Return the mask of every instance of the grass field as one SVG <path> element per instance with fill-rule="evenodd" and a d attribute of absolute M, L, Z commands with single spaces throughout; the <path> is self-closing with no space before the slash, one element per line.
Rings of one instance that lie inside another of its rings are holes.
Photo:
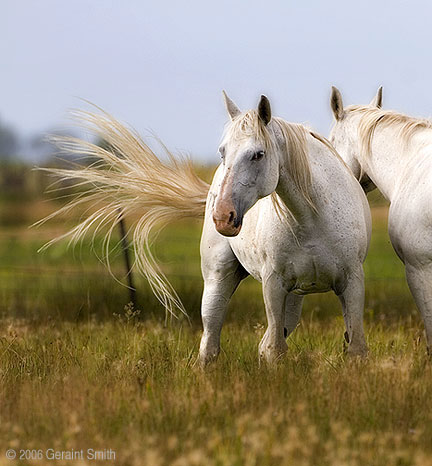
<path fill-rule="evenodd" d="M 347 360 L 343 355 L 343 322 L 338 300 L 331 294 L 307 296 L 301 325 L 289 339 L 289 354 L 275 367 L 258 367 L 257 347 L 265 329 L 265 316 L 259 284 L 248 278 L 234 296 L 222 337 L 222 353 L 216 366 L 203 373 L 195 363 L 201 330 L 199 311 L 202 284 L 199 271 L 199 223 L 176 225 L 162 234 L 155 249 L 190 314 L 191 322 L 181 319 L 165 325 L 163 311 L 141 280 L 138 287 L 139 312 L 127 308 L 128 290 L 113 280 L 86 243 L 73 253 L 62 243 L 41 254 L 35 253 L 42 244 L 74 223 L 74 219 L 63 219 L 34 231 L 26 227 L 56 207 L 53 201 L 11 196 L 0 199 L 0 465 L 18 463 L 5 458 L 6 449 L 84 450 L 84 459 L 75 464 L 108 464 L 113 461 L 86 461 L 86 449 L 114 449 L 117 465 L 165 465 L 432 465 L 432 369 L 426 355 L 422 325 L 404 279 L 403 268 L 390 246 L 386 230 L 387 209 L 383 205 L 373 208 L 374 226 L 373 239 L 365 267 L 367 292 L 365 322 L 370 355 L 366 361 Z M 112 261 L 117 277 L 122 278 L 123 267 L 121 255 Z M 23 461 L 22 464 L 54 464 L 46 459 Z M 66 460 L 57 464 L 74 464 Z"/>

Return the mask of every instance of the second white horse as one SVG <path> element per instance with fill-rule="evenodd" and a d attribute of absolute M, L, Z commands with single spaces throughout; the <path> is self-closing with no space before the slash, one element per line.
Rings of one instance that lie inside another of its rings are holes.
<path fill-rule="evenodd" d="M 355 175 L 367 191 L 377 187 L 390 202 L 388 225 L 390 238 L 394 249 L 405 265 L 407 282 L 424 321 L 427 340 L 428 352 L 432 351 L 432 211 L 431 207 L 432 191 L 432 121 L 411 117 L 393 111 L 381 109 L 382 99 L 382 87 L 369 105 L 343 107 L 341 93 L 333 87 L 331 103 L 336 122 L 330 136 L 331 140 Z"/>

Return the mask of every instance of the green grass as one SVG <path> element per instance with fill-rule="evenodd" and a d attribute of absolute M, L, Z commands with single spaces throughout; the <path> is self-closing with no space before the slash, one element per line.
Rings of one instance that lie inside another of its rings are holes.
<path fill-rule="evenodd" d="M 29 231 L 26 226 L 54 207 L 51 200 L 46 205 L 35 199 L 24 202 L 3 198 L 0 202 L 2 224 L 0 244 L 0 464 L 14 464 L 3 456 L 6 449 L 115 449 L 117 464 L 126 465 L 387 465 L 432 465 L 432 368 L 426 355 L 422 325 L 404 279 L 404 270 L 387 239 L 385 207 L 375 207 L 373 240 L 365 267 L 367 288 L 365 322 L 370 355 L 366 361 L 348 360 L 343 353 L 343 321 L 338 300 L 331 294 L 307 296 L 301 324 L 289 339 L 289 354 L 275 367 L 258 366 L 257 347 L 265 329 L 265 316 L 259 284 L 247 278 L 233 298 L 222 336 L 222 353 L 216 365 L 203 373 L 196 364 L 201 329 L 199 311 L 202 283 L 199 271 L 199 223 L 176 225 L 162 233 L 156 251 L 192 317 L 190 325 L 184 318 L 165 326 L 163 311 L 143 281 L 138 280 L 139 314 L 125 310 L 128 299 L 127 289 L 114 281 L 86 244 L 73 253 L 62 243 L 39 255 L 36 250 L 74 218 Z M 123 267 L 121 255 L 112 261 L 117 278 L 122 279 Z M 43 460 L 31 464 L 45 464 Z"/>

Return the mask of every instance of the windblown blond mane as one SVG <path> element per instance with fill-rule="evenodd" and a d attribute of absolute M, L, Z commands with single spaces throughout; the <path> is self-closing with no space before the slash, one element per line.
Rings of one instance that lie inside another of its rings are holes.
<path fill-rule="evenodd" d="M 312 181 L 308 155 L 307 140 L 307 135 L 312 133 L 302 125 L 287 122 L 280 118 L 272 117 L 272 121 L 279 129 L 286 144 L 286 168 L 292 177 L 299 191 L 311 208 L 315 210 L 315 206 L 311 198 L 310 190 Z M 274 149 L 275 139 L 275 134 L 265 125 L 261 121 L 256 110 L 251 110 L 236 117 L 227 127 L 223 138 L 240 140 L 245 137 L 254 137 L 265 144 L 266 150 Z M 282 206 L 282 202 L 277 194 L 273 192 L 272 199 L 275 207 L 278 213 L 281 213 Z M 292 214 L 285 208 L 282 210 L 292 218 Z"/>
<path fill-rule="evenodd" d="M 410 117 L 391 110 L 386 110 L 365 106 L 349 106 L 346 111 L 360 114 L 361 116 L 358 133 L 359 133 L 361 157 L 369 157 L 371 150 L 371 145 L 374 133 L 378 126 L 387 127 L 395 127 L 398 131 L 397 135 L 403 144 L 408 145 L 414 133 L 421 129 L 432 129 L 432 121 L 427 119 Z"/>
<path fill-rule="evenodd" d="M 153 232 L 157 233 L 169 222 L 188 217 L 203 218 L 209 186 L 196 175 L 189 159 L 172 155 L 165 147 L 167 162 L 161 161 L 136 133 L 125 126 L 106 113 L 97 114 L 80 111 L 74 113 L 78 123 L 106 143 L 104 148 L 81 139 L 66 137 L 52 137 L 53 142 L 64 152 L 87 156 L 96 161 L 88 166 L 81 166 L 71 169 L 44 169 L 61 180 L 72 180 L 80 193 L 70 202 L 38 223 L 43 223 L 58 215 L 68 213 L 75 208 L 84 206 L 94 210 L 73 229 L 49 242 L 44 248 L 67 237 L 71 238 L 69 243 L 74 245 L 92 230 L 94 240 L 97 232 L 105 227 L 107 232 L 104 238 L 104 257 L 109 265 L 110 241 L 114 230 L 123 216 L 135 221 L 129 227 L 135 258 L 134 266 L 145 276 L 157 298 L 169 313 L 174 314 L 175 308 L 186 314 L 183 304 L 155 260 L 150 246 Z"/>

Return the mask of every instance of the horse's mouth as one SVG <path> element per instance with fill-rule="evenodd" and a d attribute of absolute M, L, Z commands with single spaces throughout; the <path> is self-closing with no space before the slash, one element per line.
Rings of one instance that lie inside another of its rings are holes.
<path fill-rule="evenodd" d="M 228 237 L 232 237 L 236 236 L 240 233 L 242 226 L 242 222 L 240 221 L 242 220 L 229 223 L 225 221 L 214 219 L 214 222 L 216 230 L 222 235 Z"/>

